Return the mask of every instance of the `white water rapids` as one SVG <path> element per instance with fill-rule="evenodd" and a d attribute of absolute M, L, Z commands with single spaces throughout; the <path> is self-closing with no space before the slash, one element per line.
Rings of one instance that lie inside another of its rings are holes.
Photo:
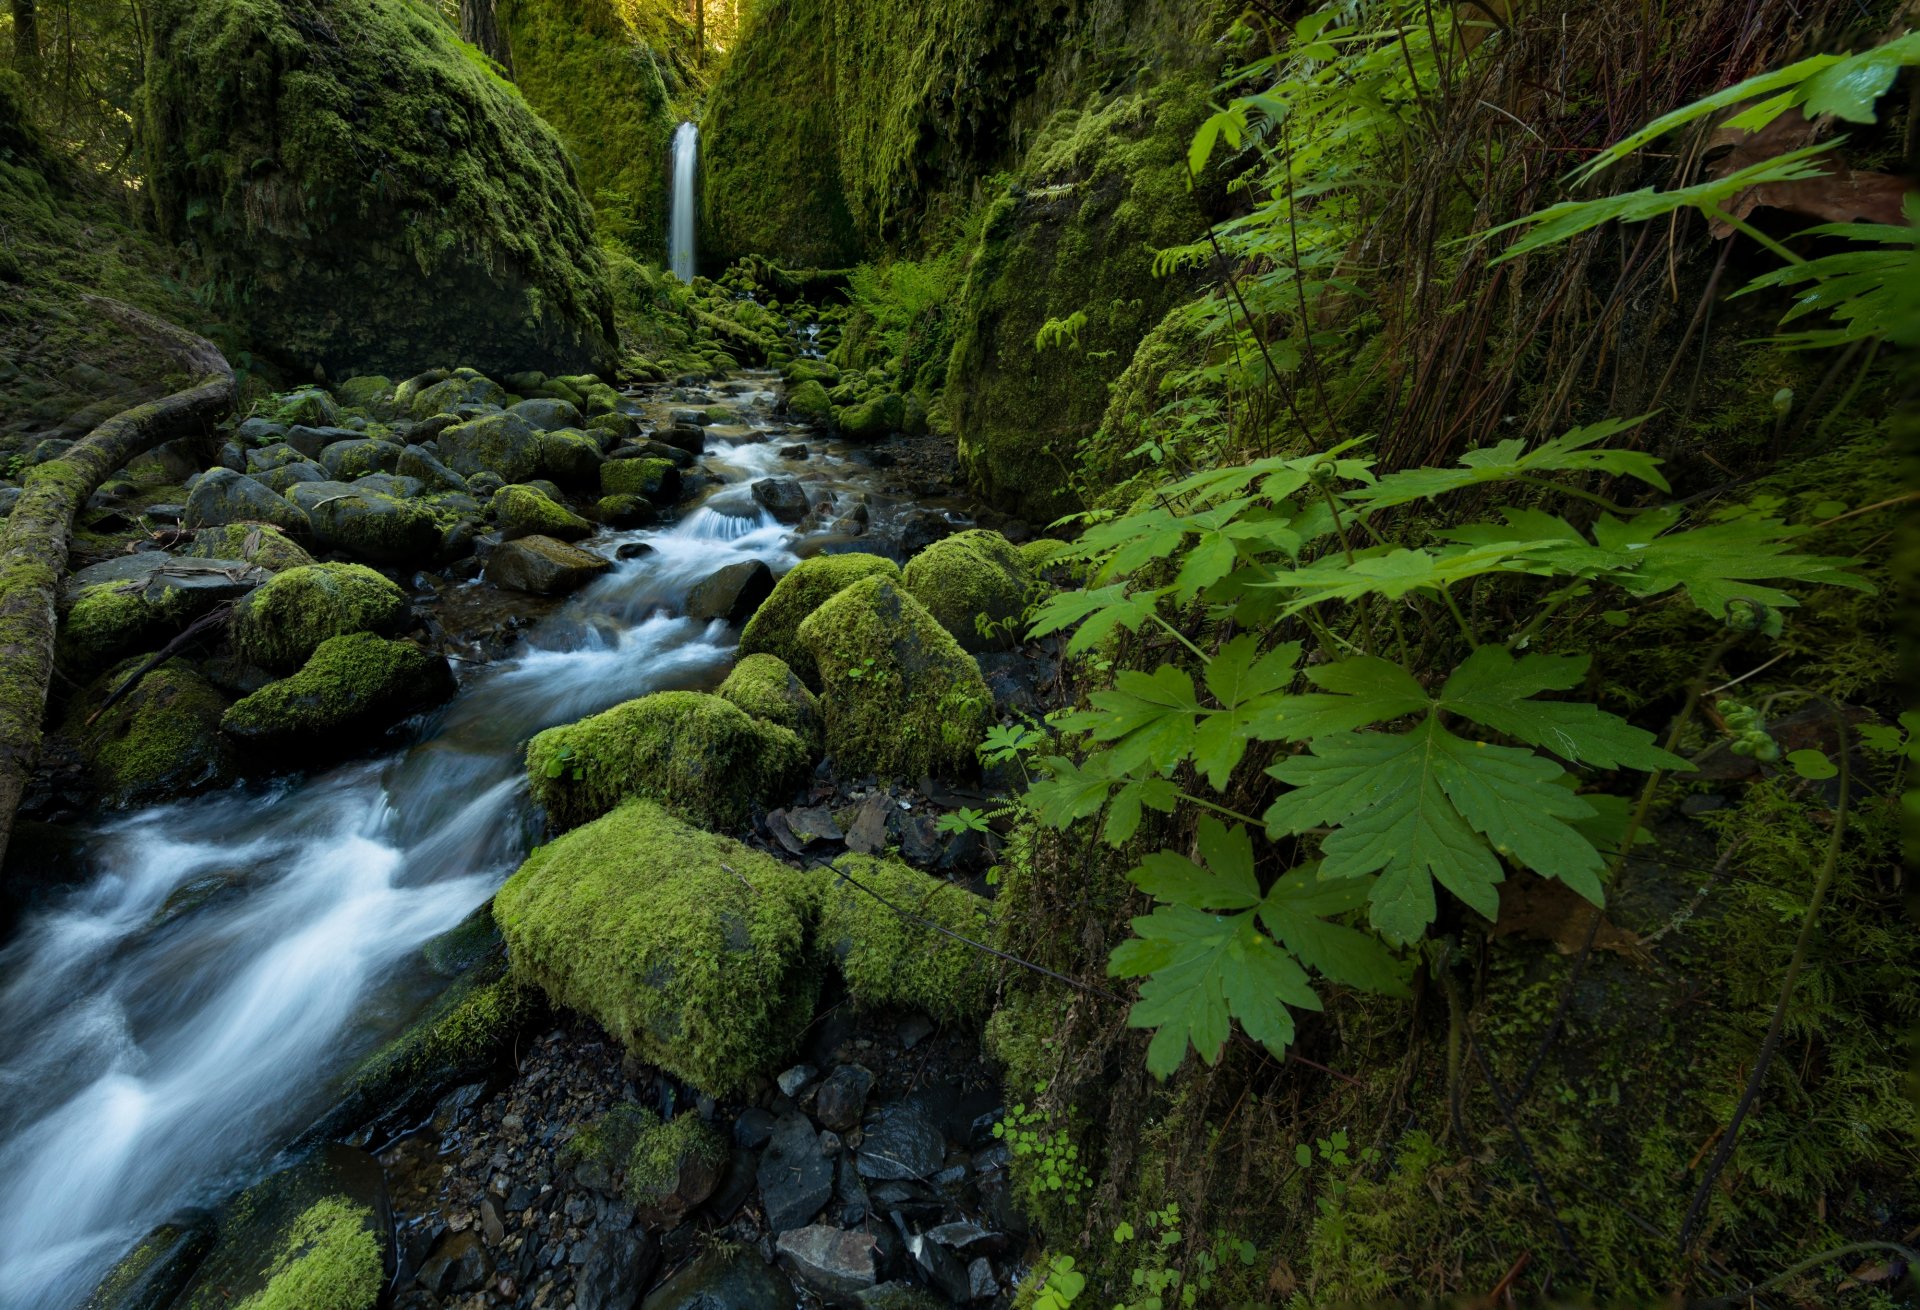
<path fill-rule="evenodd" d="M 474 673 L 454 700 L 420 724 L 408 748 L 311 777 L 186 801 L 112 819 L 76 835 L 89 879 L 28 916 L 0 954 L 0 1308 L 54 1310 L 74 1305 L 131 1243 L 178 1206 L 210 1203 L 257 1176 L 277 1150 L 328 1106 L 329 1086 L 355 1059 L 398 1030 L 427 998 L 419 947 L 481 905 L 523 856 L 528 834 L 520 749 L 531 733 L 657 689 L 713 686 L 732 662 L 734 633 L 671 614 L 693 584 L 723 565 L 753 556 L 782 572 L 795 562 L 793 535 L 753 505 L 746 483 L 767 473 L 827 470 L 829 488 L 847 489 L 858 468 L 835 454 L 799 464 L 780 459 L 773 443 L 714 439 L 704 465 L 728 483 L 672 526 L 599 538 L 598 548 L 643 539 L 653 552 L 622 563 L 535 628 L 522 654 Z M 218 891 L 183 908 L 168 904 L 183 888 Z"/>
<path fill-rule="evenodd" d="M 695 191 L 698 139 L 698 128 L 691 122 L 682 122 L 673 133 L 670 150 L 670 200 L 668 238 L 670 270 L 679 281 L 690 285 L 695 275 Z"/>

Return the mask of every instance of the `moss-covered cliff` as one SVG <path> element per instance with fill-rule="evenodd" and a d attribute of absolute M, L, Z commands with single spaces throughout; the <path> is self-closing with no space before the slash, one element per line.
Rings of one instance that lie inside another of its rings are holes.
<path fill-rule="evenodd" d="M 608 367 L 612 358 L 612 313 L 592 217 L 559 142 L 509 83 L 434 12 L 403 0 L 165 0 L 153 10 L 143 128 L 155 216 L 163 235 L 185 246 L 260 352 L 304 371 L 401 373 L 453 361 L 500 371 L 530 368 L 569 373 Z"/>

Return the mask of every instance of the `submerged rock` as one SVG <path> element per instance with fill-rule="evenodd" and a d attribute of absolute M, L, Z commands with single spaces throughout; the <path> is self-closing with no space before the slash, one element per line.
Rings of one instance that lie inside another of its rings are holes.
<path fill-rule="evenodd" d="M 495 897 L 495 915 L 507 940 L 515 976 L 542 988 L 554 1001 L 591 1015 L 639 1056 L 713 1095 L 726 1095 L 784 1054 L 811 1017 L 818 981 L 807 950 L 801 876 L 744 845 L 681 823 L 650 801 L 633 801 L 535 850 Z"/>
<path fill-rule="evenodd" d="M 795 733 L 776 724 L 757 720 L 718 696 L 675 690 L 641 697 L 581 721 L 541 731 L 528 745 L 527 762 L 531 793 L 558 827 L 581 824 L 636 796 L 655 800 L 703 825 L 726 829 L 744 822 L 752 806 L 778 800 L 803 780 L 811 759 Z"/>

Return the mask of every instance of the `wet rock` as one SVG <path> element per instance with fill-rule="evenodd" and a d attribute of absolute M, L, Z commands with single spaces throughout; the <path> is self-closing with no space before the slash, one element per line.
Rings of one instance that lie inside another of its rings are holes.
<path fill-rule="evenodd" d="M 629 1310 L 646 1287 L 659 1258 L 658 1244 L 647 1230 L 608 1231 L 603 1228 L 575 1247 L 574 1310 Z"/>
<path fill-rule="evenodd" d="M 654 553 L 656 548 L 645 542 L 626 542 L 616 546 L 615 555 L 618 560 L 624 561 L 642 557 Z"/>
<path fill-rule="evenodd" d="M 749 1107 L 735 1119 L 732 1130 L 734 1142 L 742 1148 L 754 1150 L 766 1145 L 772 1136 L 776 1118 L 768 1111 L 759 1107 Z"/>
<path fill-rule="evenodd" d="M 779 1263 L 804 1285 L 836 1302 L 849 1303 L 860 1290 L 878 1283 L 878 1242 L 872 1235 L 818 1224 L 780 1234 L 775 1246 Z"/>
<path fill-rule="evenodd" d="M 537 430 L 550 431 L 579 428 L 583 421 L 579 409 L 563 399 L 537 398 L 521 401 L 508 407 L 506 412 L 519 418 Z"/>
<path fill-rule="evenodd" d="M 442 531 L 432 512 L 423 505 L 381 493 L 378 483 L 368 486 L 338 481 L 300 483 L 290 488 L 286 498 L 304 514 L 316 539 L 338 550 L 380 563 L 413 563 L 438 554 Z"/>
<path fill-rule="evenodd" d="M 809 447 L 802 443 L 780 446 L 777 453 L 781 458 L 792 459 L 805 459 L 809 457 L 810 453 Z"/>
<path fill-rule="evenodd" d="M 925 1235 L 929 1240 L 965 1255 L 972 1256 L 1002 1250 L 1005 1245 L 1005 1237 L 968 1219 L 942 1224 L 926 1231 Z"/>
<path fill-rule="evenodd" d="M 543 595 L 562 595 L 578 589 L 610 569 L 612 563 L 603 557 L 545 536 L 534 535 L 501 544 L 487 556 L 484 572 L 486 579 L 497 587 Z"/>
<path fill-rule="evenodd" d="M 864 1183 L 859 1174 L 855 1159 L 850 1155 L 844 1155 L 837 1161 L 835 1195 L 843 1224 L 850 1226 L 863 1223 L 872 1211 L 872 1203 Z"/>
<path fill-rule="evenodd" d="M 805 1117 L 791 1112 L 778 1120 L 757 1172 L 769 1231 L 777 1233 L 808 1224 L 833 1196 L 834 1165 L 821 1152 L 818 1137 Z"/>
<path fill-rule="evenodd" d="M 777 1076 L 776 1083 L 782 1094 L 788 1097 L 796 1097 L 818 1077 L 818 1071 L 812 1066 L 803 1064 L 791 1067 Z"/>
<path fill-rule="evenodd" d="M 707 1252 L 653 1291 L 641 1304 L 640 1310 L 793 1310 L 794 1292 L 786 1277 L 766 1265 L 755 1253 L 736 1245 Z"/>
<path fill-rule="evenodd" d="M 258 480 L 229 469 L 212 469 L 198 480 L 189 494 L 183 525 L 190 529 L 246 521 L 265 522 L 296 534 L 304 534 L 309 527 L 306 514 Z"/>
<path fill-rule="evenodd" d="M 307 759 L 375 736 L 398 720 L 442 702 L 452 695 L 456 686 L 445 657 L 404 641 L 390 640 L 371 633 L 351 633 L 324 640 L 297 673 L 269 684 L 235 703 L 221 718 L 221 729 L 230 736 L 255 748 L 305 746 Z"/>
<path fill-rule="evenodd" d="M 452 470 L 469 478 L 481 472 L 492 472 L 508 483 L 525 482 L 538 474 L 540 462 L 540 444 L 535 429 L 515 414 L 498 413 L 451 426 L 437 436 L 440 457 Z"/>
<path fill-rule="evenodd" d="M 356 439 L 329 444 L 321 453 L 319 461 L 333 479 L 349 482 L 374 471 L 392 473 L 396 470 L 403 447 L 390 442 L 368 439 Z"/>
<path fill-rule="evenodd" d="M 718 1222 L 725 1223 L 738 1213 L 754 1190 L 756 1183 L 756 1159 L 751 1151 L 737 1147 L 730 1152 L 718 1184 L 705 1203 L 704 1214 Z"/>
<path fill-rule="evenodd" d="M 234 435 L 239 439 L 253 445 L 264 445 L 269 444 L 283 437 L 288 431 L 287 426 L 256 416 L 247 419 L 235 426 Z"/>
<path fill-rule="evenodd" d="M 705 452 L 707 442 L 705 430 L 699 426 L 677 424 L 657 431 L 654 439 L 663 443 L 697 455 Z"/>
<path fill-rule="evenodd" d="M 947 1310 L 946 1303 L 939 1298 L 918 1285 L 902 1281 L 883 1283 L 856 1294 L 855 1300 L 862 1310 Z"/>
<path fill-rule="evenodd" d="M 429 491 L 466 491 L 467 480 L 446 466 L 438 457 L 421 446 L 416 444 L 403 447 L 394 470 L 399 475 L 416 479 Z"/>
<path fill-rule="evenodd" d="M 470 1230 L 444 1236 L 418 1270 L 415 1281 L 432 1294 L 444 1297 L 474 1291 L 483 1286 L 490 1272 L 491 1264 L 478 1234 Z"/>
<path fill-rule="evenodd" d="M 867 1129 L 857 1156 L 859 1170 L 864 1177 L 880 1180 L 909 1180 L 927 1178 L 938 1172 L 944 1164 L 946 1146 L 943 1134 L 926 1110 L 915 1100 L 887 1106 Z"/>
<path fill-rule="evenodd" d="M 770 595 L 774 586 L 774 576 L 763 560 L 751 559 L 728 565 L 711 574 L 692 588 L 685 603 L 685 612 L 688 617 L 703 621 L 719 619 L 735 625 L 744 623 Z"/>
<path fill-rule="evenodd" d="M 968 1267 L 968 1294 L 966 1299 L 970 1301 L 978 1301 L 990 1299 L 999 1295 L 1000 1289 L 990 1261 L 983 1256 L 972 1260 Z"/>
<path fill-rule="evenodd" d="M 215 1223 L 211 1211 L 189 1210 L 180 1212 L 148 1233 L 132 1250 L 122 1257 L 82 1306 L 80 1310 L 160 1310 L 172 1304 L 215 1242 Z"/>
<path fill-rule="evenodd" d="M 790 477 L 776 477 L 756 480 L 751 487 L 752 498 L 782 523 L 799 523 L 808 513 L 810 505 L 805 488 L 797 479 Z"/>
<path fill-rule="evenodd" d="M 900 547 L 903 554 L 913 555 L 935 542 L 955 534 L 960 528 L 938 511 L 917 508 L 908 510 L 900 515 L 897 525 Z"/>
<path fill-rule="evenodd" d="M 896 1035 L 903 1050 L 912 1050 L 922 1041 L 936 1031 L 936 1026 L 930 1018 L 923 1014 L 913 1014 L 902 1021 L 896 1030 Z"/>
<path fill-rule="evenodd" d="M 679 408 L 669 411 L 669 422 L 675 426 L 685 426 L 706 427 L 711 421 L 708 412 L 698 409 Z"/>
<path fill-rule="evenodd" d="M 906 1245 L 908 1253 L 930 1285 L 950 1301 L 958 1303 L 969 1300 L 971 1286 L 967 1262 L 948 1247 L 933 1241 L 925 1234 L 908 1236 Z"/>
<path fill-rule="evenodd" d="M 815 1095 L 814 1114 L 819 1123 L 832 1130 L 844 1132 L 858 1126 L 865 1109 L 867 1097 L 874 1083 L 874 1073 L 859 1064 L 848 1064 L 836 1069 L 820 1086 Z"/>
<path fill-rule="evenodd" d="M 320 427 L 296 425 L 285 429 L 282 440 L 307 458 L 317 460 L 327 447 L 337 442 L 358 439 L 361 434 L 349 428 L 328 426 Z M 241 424 L 242 434 L 247 425 Z"/>

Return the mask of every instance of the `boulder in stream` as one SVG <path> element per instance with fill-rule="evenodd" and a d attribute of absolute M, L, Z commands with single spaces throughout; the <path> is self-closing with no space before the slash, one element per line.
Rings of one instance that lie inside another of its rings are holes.
<path fill-rule="evenodd" d="M 791 524 L 801 522 L 811 508 L 806 489 L 796 478 L 785 476 L 761 479 L 751 485 L 753 500 L 783 523 Z"/>
<path fill-rule="evenodd" d="M 724 566 L 696 584 L 689 592 L 683 608 L 686 616 L 699 620 L 721 620 L 737 625 L 747 620 L 772 592 L 774 581 L 771 571 L 763 561 L 751 558 Z"/>
<path fill-rule="evenodd" d="M 322 643 L 297 673 L 272 683 L 235 703 L 221 720 L 224 732 L 255 747 L 299 747 L 299 762 L 311 761 L 318 750 L 353 745 L 378 735 L 398 720 L 437 704 L 451 696 L 456 687 L 445 657 L 412 644 L 362 632 L 330 638 Z"/>
<path fill-rule="evenodd" d="M 742 656 L 765 652 L 781 659 L 810 686 L 818 688 L 818 673 L 811 653 L 798 638 L 798 627 L 814 610 L 853 583 L 875 575 L 898 579 L 901 573 L 896 563 L 879 555 L 853 552 L 818 556 L 804 560 L 779 579 L 767 600 L 761 605 L 743 629 L 739 648 Z"/>
<path fill-rule="evenodd" d="M 287 673 L 303 666 L 324 640 L 350 633 L 368 632 L 391 636 L 403 627 L 412 613 L 405 593 L 394 583 L 366 565 L 330 562 L 288 568 L 251 592 L 236 606 L 230 630 L 232 643 L 239 656 L 272 672 Z"/>
<path fill-rule="evenodd" d="M 540 595 L 562 595 L 578 589 L 612 568 L 612 563 L 603 557 L 544 535 L 533 535 L 500 544 L 487 555 L 484 570 L 486 579 L 497 587 Z"/>
<path fill-rule="evenodd" d="M 503 537 L 510 540 L 527 536 L 540 535 L 563 541 L 574 541 L 590 536 L 595 529 L 593 524 L 550 498 L 538 488 L 522 484 L 510 484 L 493 493 L 488 510 L 495 520 Z"/>
<path fill-rule="evenodd" d="M 931 544 L 909 560 L 903 575 L 905 588 L 922 603 L 965 650 L 978 651 L 1009 644 L 1009 625 L 1016 625 L 1026 608 L 1035 579 L 1020 550 L 998 533 L 983 529 L 968 529 Z"/>

